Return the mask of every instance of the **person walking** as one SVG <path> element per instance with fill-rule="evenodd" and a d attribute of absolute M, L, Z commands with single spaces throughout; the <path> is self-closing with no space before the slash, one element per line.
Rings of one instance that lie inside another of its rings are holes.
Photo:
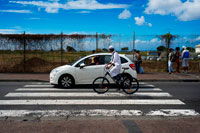
<path fill-rule="evenodd" d="M 168 60 L 168 68 L 169 74 L 173 73 L 174 71 L 172 66 L 173 62 L 172 63 L 173 57 L 172 48 L 168 48 L 170 49 L 167 51 L 169 51 Z"/>
<path fill-rule="evenodd" d="M 183 48 L 182 55 L 182 65 L 184 73 L 187 74 L 188 72 L 188 65 L 189 67 L 188 63 L 189 55 L 189 50 L 186 50 L 188 49 L 184 46 L 181 48 Z"/>
<path fill-rule="evenodd" d="M 135 60 L 136 69 L 137 73 L 140 73 L 140 66 L 142 62 L 142 57 L 141 59 L 140 51 L 136 51 Z"/>
<path fill-rule="evenodd" d="M 176 47 L 175 59 L 177 60 L 175 60 L 176 64 L 176 72 L 179 73 L 180 73 L 180 69 L 179 71 L 180 67 L 180 58 L 179 60 L 180 56 L 180 48 L 178 47 Z"/>

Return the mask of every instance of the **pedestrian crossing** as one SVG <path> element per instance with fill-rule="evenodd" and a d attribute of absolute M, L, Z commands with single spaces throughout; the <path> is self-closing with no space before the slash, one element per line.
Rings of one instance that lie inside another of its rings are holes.
<path fill-rule="evenodd" d="M 98 94 L 94 92 L 92 88 L 80 88 L 66 89 L 56 88 L 48 83 L 39 82 L 35 82 L 16 89 L 16 90 L 5 95 L 3 99 L 0 99 L 0 107 L 3 109 L 0 109 L 0 117 L 21 117 L 28 116 L 32 115 L 36 117 L 39 116 L 47 117 L 56 116 L 73 117 L 86 116 L 103 116 L 105 117 L 110 116 L 117 117 L 125 116 L 129 117 L 140 116 L 166 116 L 164 117 L 173 116 L 197 116 L 200 114 L 192 109 L 188 109 L 185 103 L 182 101 L 173 97 L 172 95 L 167 92 L 165 92 L 161 89 L 157 88 L 153 85 L 146 83 L 140 83 L 140 88 L 135 94 L 131 95 L 126 94 L 121 91 L 117 93 L 115 88 L 111 88 L 108 93 L 102 94 Z"/>

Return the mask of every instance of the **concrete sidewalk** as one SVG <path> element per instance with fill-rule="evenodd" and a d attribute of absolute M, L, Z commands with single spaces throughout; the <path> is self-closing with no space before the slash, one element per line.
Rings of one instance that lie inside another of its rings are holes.
<path fill-rule="evenodd" d="M 166 73 L 162 72 L 164 73 L 150 73 L 138 74 L 138 79 L 141 81 L 147 81 L 151 82 L 158 81 L 170 81 L 170 82 L 174 81 L 191 82 L 199 82 L 200 80 L 200 73 L 187 73 L 189 74 L 178 73 L 170 74 Z M 29 73 L 0 73 L 0 81 L 11 81 L 24 82 L 31 82 L 38 81 L 49 82 L 49 74 L 45 73 L 47 74 Z"/>

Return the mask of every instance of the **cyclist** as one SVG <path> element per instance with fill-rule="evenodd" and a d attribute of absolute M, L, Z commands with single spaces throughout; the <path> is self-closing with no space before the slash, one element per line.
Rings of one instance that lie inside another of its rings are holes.
<path fill-rule="evenodd" d="M 121 66 L 121 61 L 120 57 L 116 51 L 115 51 L 113 46 L 109 46 L 109 50 L 112 54 L 111 60 L 110 63 L 109 62 L 106 69 L 110 69 L 111 66 L 112 68 L 112 66 L 114 67 L 110 70 L 109 74 L 110 72 L 111 77 L 117 81 L 119 80 L 119 78 L 118 74 L 120 74 Z"/>

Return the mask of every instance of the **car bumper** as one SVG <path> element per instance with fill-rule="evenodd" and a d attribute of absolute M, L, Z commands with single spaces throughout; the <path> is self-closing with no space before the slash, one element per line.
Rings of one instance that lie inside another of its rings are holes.
<path fill-rule="evenodd" d="M 50 84 L 57 85 L 58 83 L 56 78 L 56 74 L 54 73 L 50 73 L 50 78 L 49 76 L 50 80 Z"/>

